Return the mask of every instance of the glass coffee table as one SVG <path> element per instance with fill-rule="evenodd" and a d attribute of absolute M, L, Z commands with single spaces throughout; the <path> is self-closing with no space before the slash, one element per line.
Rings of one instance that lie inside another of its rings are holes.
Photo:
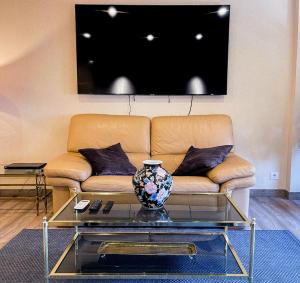
<path fill-rule="evenodd" d="M 163 209 L 157 210 L 146 210 L 142 208 L 134 193 L 92 193 L 82 192 L 71 197 L 63 207 L 48 221 L 44 217 L 43 228 L 45 275 L 45 280 L 54 279 L 177 279 L 190 279 L 205 276 L 221 276 L 233 278 L 243 278 L 251 283 L 253 279 L 253 265 L 255 234 L 255 219 L 250 221 L 238 208 L 228 194 L 221 193 L 171 194 Z M 50 273 L 48 263 L 48 227 L 75 227 L 74 237 Z M 228 229 L 238 227 L 245 228 L 250 227 L 250 236 L 248 269 L 246 269 L 230 241 Z M 82 213 L 74 211 L 74 205 L 82 199 L 95 200 L 102 200 L 102 206 L 98 212 L 92 214 L 88 209 Z M 114 203 L 110 211 L 102 210 L 108 201 L 113 201 Z"/>

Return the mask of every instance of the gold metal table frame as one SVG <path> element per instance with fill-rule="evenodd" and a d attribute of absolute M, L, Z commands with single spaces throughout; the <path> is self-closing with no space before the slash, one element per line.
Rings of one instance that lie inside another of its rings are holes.
<path fill-rule="evenodd" d="M 118 232 L 86 232 L 80 231 L 80 227 L 85 227 L 81 221 L 61 220 L 56 220 L 57 216 L 72 202 L 77 195 L 71 197 L 65 205 L 48 221 L 45 216 L 43 223 L 43 240 L 44 264 L 45 282 L 49 282 L 49 279 L 192 279 L 204 277 L 211 277 L 213 276 L 231 278 L 245 278 L 251 283 L 253 282 L 254 257 L 255 243 L 255 218 L 250 220 L 239 210 L 234 201 L 230 198 L 229 194 L 223 193 L 200 193 L 192 195 L 199 197 L 202 195 L 223 195 L 229 203 L 241 217 L 242 221 L 231 221 L 226 219 L 223 221 L 216 221 L 215 224 L 218 231 L 211 232 L 212 225 L 208 225 L 210 221 L 199 221 L 196 226 L 191 227 L 201 230 L 196 232 L 182 231 L 181 227 L 188 228 L 192 228 L 182 226 L 178 228 L 178 231 L 172 232 L 157 230 L 149 232 L 140 227 L 138 233 L 135 226 L 132 231 Z M 183 273 L 165 274 L 140 272 L 127 274 L 125 273 L 110 273 L 104 272 L 86 273 L 82 272 L 78 273 L 65 273 L 57 272 L 61 264 L 74 245 L 75 253 L 78 253 L 78 246 L 76 246 L 77 238 L 82 235 L 91 235 L 95 236 L 108 235 L 120 235 L 123 234 L 131 235 L 144 234 L 150 234 L 173 235 L 204 235 L 211 236 L 218 235 L 224 237 L 224 252 L 226 257 L 229 249 L 242 273 L 236 274 L 230 274 L 226 273 L 218 274 L 207 274 Z M 49 265 L 48 230 L 49 226 L 59 227 L 62 226 L 75 227 L 75 234 L 70 243 L 65 250 L 58 261 L 49 273 Z M 230 241 L 228 231 L 232 227 L 240 227 L 249 228 L 250 237 L 249 252 L 249 266 L 247 271 L 240 259 L 234 247 Z M 96 223 L 91 221 L 91 227 L 102 227 L 103 222 Z M 116 195 L 116 193 L 103 193 L 106 195 Z M 228 217 L 228 212 L 226 207 L 225 215 Z M 80 193 L 84 195 L 89 193 Z M 98 226 L 92 225 L 97 223 Z M 155 229 L 155 225 L 151 228 Z"/>
<path fill-rule="evenodd" d="M 21 170 L 17 169 L 5 171 L 1 166 L 0 178 L 24 178 L 28 177 L 28 178 L 32 177 L 35 179 L 35 183 L 14 183 L 16 182 L 10 183 L 0 183 L 0 187 L 8 187 L 12 186 L 29 187 L 35 187 L 35 196 L 22 196 L 21 198 L 35 199 L 36 211 L 36 215 L 39 216 L 40 206 L 40 201 L 44 201 L 44 213 L 47 214 L 48 198 L 50 192 L 47 192 L 46 177 L 44 173 L 43 169 L 31 170 L 25 170 L 27 169 Z M 12 198 L 10 197 L 0 196 L 1 199 Z"/>

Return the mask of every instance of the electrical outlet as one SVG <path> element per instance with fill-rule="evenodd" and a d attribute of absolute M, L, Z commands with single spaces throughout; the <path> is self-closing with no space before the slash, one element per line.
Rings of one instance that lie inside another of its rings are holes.
<path fill-rule="evenodd" d="M 275 171 L 272 171 L 270 174 L 270 179 L 273 180 L 278 180 L 279 178 L 279 172 Z"/>

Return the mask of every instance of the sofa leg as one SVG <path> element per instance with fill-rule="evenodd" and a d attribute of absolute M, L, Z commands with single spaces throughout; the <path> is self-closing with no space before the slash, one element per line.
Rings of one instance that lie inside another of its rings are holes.
<path fill-rule="evenodd" d="M 52 193 L 53 195 L 53 213 L 56 213 L 61 207 L 70 197 L 70 191 L 68 187 L 58 187 L 54 186 L 53 189 Z"/>
<path fill-rule="evenodd" d="M 249 203 L 250 189 L 248 188 L 241 188 L 239 189 L 234 189 L 231 196 L 233 200 L 237 203 L 238 208 L 248 217 L 249 207 Z"/>

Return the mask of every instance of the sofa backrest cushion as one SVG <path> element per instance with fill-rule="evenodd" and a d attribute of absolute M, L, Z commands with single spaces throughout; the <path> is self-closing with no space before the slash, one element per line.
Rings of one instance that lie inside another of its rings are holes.
<path fill-rule="evenodd" d="M 175 173 L 174 172 L 179 166 L 182 162 L 185 156 L 185 154 L 160 154 L 158 155 L 153 155 L 152 154 L 151 159 L 164 161 L 163 162 L 161 166 L 171 174 Z"/>
<path fill-rule="evenodd" d="M 140 116 L 111 115 L 97 114 L 80 114 L 72 117 L 69 130 L 68 144 L 67 149 L 71 152 L 78 152 L 79 149 L 84 148 L 105 148 L 115 144 L 120 143 L 123 149 L 127 153 L 150 153 L 150 119 L 146 117 Z"/>
<path fill-rule="evenodd" d="M 234 143 L 233 139 L 232 122 L 230 117 L 226 115 L 194 115 L 190 116 L 162 116 L 153 118 L 151 124 L 151 155 L 168 155 L 177 154 L 181 155 L 186 153 L 190 146 L 193 146 L 199 148 L 205 148 L 223 145 L 233 145 Z"/>

